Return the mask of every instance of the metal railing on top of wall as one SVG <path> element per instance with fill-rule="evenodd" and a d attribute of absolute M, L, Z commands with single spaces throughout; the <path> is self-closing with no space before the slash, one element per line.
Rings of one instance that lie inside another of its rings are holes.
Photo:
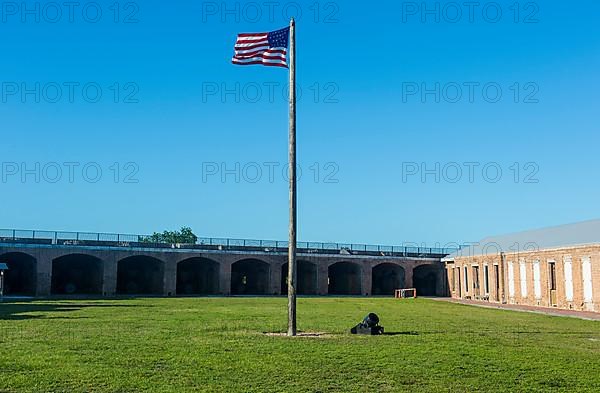
<path fill-rule="evenodd" d="M 265 251 L 279 251 L 288 247 L 288 242 L 284 241 L 199 237 L 195 244 L 173 244 L 165 242 L 158 242 L 150 241 L 151 235 L 141 235 L 102 233 L 55 231 L 33 230 L 0 229 L 0 243 L 13 243 L 18 242 L 48 244 L 73 245 L 101 245 L 127 247 L 166 248 L 215 249 L 223 250 L 232 249 L 265 249 Z M 344 243 L 308 242 L 298 242 L 297 248 L 311 252 L 334 253 L 340 253 L 347 252 L 352 253 L 402 255 L 424 254 L 429 255 L 448 255 L 458 250 L 458 248 L 439 248 L 404 246 L 390 246 Z"/>

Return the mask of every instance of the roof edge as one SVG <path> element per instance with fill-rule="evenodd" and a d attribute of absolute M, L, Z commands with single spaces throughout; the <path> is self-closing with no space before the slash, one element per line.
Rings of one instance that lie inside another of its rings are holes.
<path fill-rule="evenodd" d="M 589 247 L 600 247 L 600 242 L 596 242 L 592 243 L 584 243 L 565 246 L 545 248 L 542 248 L 535 250 L 513 251 L 503 252 L 505 255 L 526 254 L 554 251 L 569 250 L 580 248 Z M 440 260 L 443 262 L 452 262 L 458 258 L 470 258 L 492 256 L 496 256 L 500 254 L 496 254 L 491 253 L 489 254 L 459 255 L 448 256 Z"/>

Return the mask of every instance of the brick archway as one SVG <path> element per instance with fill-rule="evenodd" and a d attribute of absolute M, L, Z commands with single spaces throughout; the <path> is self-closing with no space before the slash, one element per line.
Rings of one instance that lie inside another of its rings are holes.
<path fill-rule="evenodd" d="M 328 293 L 338 295 L 361 295 L 361 283 L 362 277 L 361 266 L 358 264 L 350 262 L 339 262 L 329 266 L 328 271 L 328 277 L 329 281 L 328 286 Z"/>
<path fill-rule="evenodd" d="M 36 294 L 37 272 L 37 259 L 28 254 L 19 252 L 13 252 L 0 255 L 0 263 L 7 264 L 9 270 L 5 271 L 4 289 L 4 293 L 8 295 L 23 295 L 32 296 Z"/>
<path fill-rule="evenodd" d="M 297 293 L 300 295 L 313 295 L 317 294 L 317 265 L 313 263 L 302 260 L 299 260 L 297 266 Z M 287 294 L 288 290 L 288 285 L 287 281 L 288 275 L 288 263 L 285 263 L 282 267 L 281 278 L 281 294 Z"/>
<path fill-rule="evenodd" d="M 164 273 L 165 265 L 163 261 L 152 257 L 141 255 L 124 258 L 119 261 L 117 267 L 117 294 L 140 295 L 163 295 L 164 287 Z"/>
<path fill-rule="evenodd" d="M 413 271 L 413 286 L 416 288 L 418 296 L 438 296 L 440 291 L 438 287 L 444 272 L 442 267 L 432 264 L 426 264 L 415 267 Z"/>
<path fill-rule="evenodd" d="M 382 263 L 372 268 L 372 284 L 371 295 L 394 295 L 394 291 L 405 287 L 405 272 L 404 268 L 397 264 L 389 263 Z"/>
<path fill-rule="evenodd" d="M 271 269 L 268 263 L 258 259 L 243 259 L 232 264 L 231 269 L 231 294 L 236 295 L 265 295 L 269 294 L 270 274 Z"/>
<path fill-rule="evenodd" d="M 179 262 L 177 265 L 177 284 L 176 291 L 177 295 L 211 295 L 219 293 L 219 270 L 220 266 L 218 262 L 207 258 L 199 257 L 192 257 Z"/>
<path fill-rule="evenodd" d="M 91 295 L 98 295 L 102 294 L 103 282 L 103 261 L 94 256 L 83 254 L 68 254 L 54 259 L 52 263 L 51 293 L 61 295 L 74 295 L 78 294 Z"/>

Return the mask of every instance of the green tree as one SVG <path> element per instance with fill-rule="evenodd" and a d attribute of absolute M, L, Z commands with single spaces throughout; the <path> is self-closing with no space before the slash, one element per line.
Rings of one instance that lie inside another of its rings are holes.
<path fill-rule="evenodd" d="M 151 236 L 141 237 L 139 242 L 148 243 L 156 243 L 179 244 L 194 244 L 197 242 L 198 238 L 193 232 L 190 227 L 183 227 L 178 231 L 163 231 L 162 233 L 154 232 Z"/>

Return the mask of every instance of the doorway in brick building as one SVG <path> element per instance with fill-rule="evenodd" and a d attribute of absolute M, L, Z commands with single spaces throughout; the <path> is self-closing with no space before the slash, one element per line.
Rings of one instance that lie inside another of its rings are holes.
<path fill-rule="evenodd" d="M 470 296 L 468 296 L 469 290 L 469 282 L 468 271 L 468 267 L 466 266 L 464 266 L 464 282 L 465 298 L 466 296 L 469 300 L 470 298 Z"/>
<path fill-rule="evenodd" d="M 484 264 L 483 269 L 484 291 L 484 295 L 487 301 L 488 299 L 489 301 L 489 294 L 490 290 L 489 283 L 489 266 Z"/>
<path fill-rule="evenodd" d="M 456 292 L 456 268 L 454 267 L 450 270 L 451 274 L 451 278 L 452 288 L 451 287 L 452 292 Z"/>
<path fill-rule="evenodd" d="M 479 268 L 478 266 L 474 266 L 472 267 L 473 277 L 473 291 L 475 299 L 479 299 L 481 295 L 480 290 L 480 285 Z"/>
<path fill-rule="evenodd" d="M 549 277 L 550 305 L 555 307 L 556 305 L 557 307 L 557 297 L 556 274 L 556 265 L 555 261 L 549 261 L 548 265 L 549 271 Z"/>
<path fill-rule="evenodd" d="M 499 267 L 498 265 L 494 265 L 494 280 L 495 284 L 494 299 L 497 302 L 501 301 L 500 300 L 500 282 L 499 271 Z"/>
<path fill-rule="evenodd" d="M 456 270 L 457 285 L 457 289 L 458 297 L 461 298 L 462 298 L 461 287 L 461 276 L 460 267 L 457 267 Z"/>

